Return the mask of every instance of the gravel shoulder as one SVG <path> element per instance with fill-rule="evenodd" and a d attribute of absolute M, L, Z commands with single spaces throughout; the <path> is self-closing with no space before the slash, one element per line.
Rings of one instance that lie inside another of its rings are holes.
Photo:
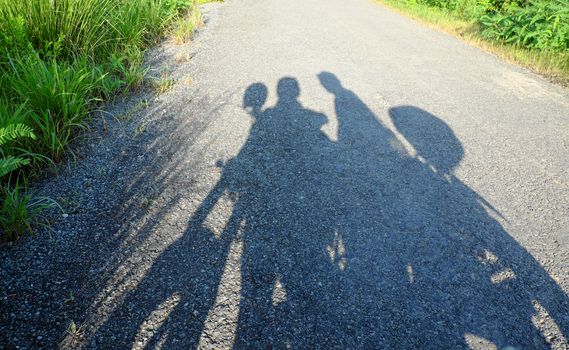
<path fill-rule="evenodd" d="M 40 193 L 61 201 L 66 215 L 54 212 L 51 229 L 0 250 L 0 346 L 8 349 L 63 348 L 109 349 L 126 348 L 433 348 L 568 348 L 569 318 L 569 96 L 566 91 L 537 76 L 365 0 L 230 0 L 204 6 L 206 24 L 189 45 L 176 46 L 166 43 L 147 54 L 152 76 L 167 69 L 176 83 L 171 91 L 159 96 L 143 91 L 107 106 L 79 150 L 80 160 L 63 168 L 61 174 L 36 185 Z"/>

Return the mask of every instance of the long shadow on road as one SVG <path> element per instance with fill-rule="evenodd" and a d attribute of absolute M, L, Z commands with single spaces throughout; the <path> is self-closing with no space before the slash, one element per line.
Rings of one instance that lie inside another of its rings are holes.
<path fill-rule="evenodd" d="M 391 130 L 384 125 L 355 93 L 345 88 L 333 74 L 325 72 L 318 75 L 325 90 L 334 95 L 339 139 L 333 142 L 320 130 L 329 117 L 306 108 L 299 102 L 300 86 L 294 78 L 284 77 L 277 85 L 277 105 L 264 109 L 268 88 L 262 83 L 251 84 L 244 95 L 244 107 L 254 120 L 248 139 L 238 155 L 223 165 L 222 178 L 190 219 L 184 235 L 159 255 L 146 275 L 95 333 L 99 345 L 177 348 L 197 347 L 291 348 L 462 348 L 481 346 L 532 348 L 563 347 L 569 327 L 567 296 L 523 246 L 519 245 L 493 217 L 499 214 L 492 206 L 452 174 L 464 155 L 463 147 L 448 125 L 434 115 L 414 106 L 393 107 L 388 112 L 397 130 L 414 147 L 416 154 L 409 154 Z M 215 235 L 203 223 L 221 198 L 229 198 L 233 209 L 221 233 Z M 151 327 L 146 324 L 154 317 L 162 320 Z"/>

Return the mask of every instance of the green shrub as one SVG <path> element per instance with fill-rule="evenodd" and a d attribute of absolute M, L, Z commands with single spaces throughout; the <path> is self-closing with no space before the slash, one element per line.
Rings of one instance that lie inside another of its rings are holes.
<path fill-rule="evenodd" d="M 481 9 L 483 14 L 498 13 L 509 13 L 523 7 L 527 5 L 527 0 L 479 0 L 478 5 Z"/>
<path fill-rule="evenodd" d="M 480 18 L 480 22 L 483 27 L 483 35 L 487 38 L 501 40 L 522 47 L 526 47 L 532 49 L 545 49 L 557 51 L 564 51 L 569 50 L 569 0 L 557 0 L 555 1 L 539 1 L 533 2 L 522 8 L 517 8 L 506 13 L 490 13 Z"/>
<path fill-rule="evenodd" d="M 504 42 L 520 48 L 565 52 L 569 50 L 569 0 L 400 0 L 411 7 L 418 4 L 440 9 L 455 17 L 463 20 L 472 21 L 477 25 L 477 30 L 483 38 Z"/>

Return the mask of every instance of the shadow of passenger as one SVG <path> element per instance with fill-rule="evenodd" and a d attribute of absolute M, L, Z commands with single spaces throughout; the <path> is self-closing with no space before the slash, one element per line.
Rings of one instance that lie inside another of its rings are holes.
<path fill-rule="evenodd" d="M 500 350 L 509 346 L 519 349 L 557 347 L 567 346 L 566 339 L 546 337 L 555 327 L 562 337 L 567 334 L 569 305 L 565 293 L 539 264 L 494 218 L 501 216 L 488 202 L 454 176 L 453 171 L 464 155 L 463 147 L 448 125 L 432 114 L 414 106 L 400 106 L 389 109 L 389 114 L 396 128 L 414 148 L 418 155 L 405 157 L 397 168 L 398 176 L 405 179 L 405 186 L 400 188 L 397 200 L 391 203 L 400 213 L 394 215 L 394 220 L 402 222 L 399 238 L 405 243 L 394 247 L 405 257 L 405 266 L 410 277 L 408 301 L 405 312 L 410 316 L 409 326 L 422 331 L 414 333 L 415 342 L 409 345 L 427 344 L 426 340 L 439 339 L 441 346 L 464 348 L 486 342 L 495 344 Z"/>
<path fill-rule="evenodd" d="M 174 348 L 451 348 L 486 347 L 547 348 L 550 341 L 562 348 L 569 321 L 567 296 L 530 254 L 508 234 L 495 218 L 501 216 L 493 207 L 452 173 L 464 156 L 464 148 L 449 126 L 428 112 L 412 106 L 392 107 L 388 113 L 396 128 L 417 153 L 408 152 L 394 131 L 387 127 L 355 93 L 345 88 L 334 74 L 323 72 L 318 76 L 323 87 L 333 95 L 338 126 L 338 139 L 335 143 L 320 130 L 329 118 L 300 104 L 300 86 L 294 78 L 286 77 L 277 82 L 277 105 L 266 109 L 267 87 L 259 82 L 248 86 L 242 104 L 253 120 L 248 139 L 236 156 L 224 164 L 220 180 L 192 216 L 182 237 L 161 253 L 135 289 L 131 291 L 99 331 L 109 335 L 112 325 L 120 324 L 126 327 L 114 330 L 129 346 Z M 218 234 L 205 227 L 205 219 L 225 196 L 233 203 L 227 223 Z M 170 300 L 176 301 L 159 324 L 149 325 L 148 321 Z M 545 339 L 544 334 L 552 331 L 561 334 L 557 339 Z M 99 338 L 100 345 L 114 344 L 112 339 Z M 141 335 L 146 327 L 153 328 L 144 339 Z"/>

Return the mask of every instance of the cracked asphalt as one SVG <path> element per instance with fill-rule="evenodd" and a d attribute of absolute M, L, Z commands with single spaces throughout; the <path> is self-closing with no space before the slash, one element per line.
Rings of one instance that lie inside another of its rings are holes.
<path fill-rule="evenodd" d="M 83 157 L 60 174 L 37 185 L 41 193 L 64 200 L 65 216 L 54 212 L 52 230 L 0 250 L 0 348 L 173 349 L 283 348 L 569 349 L 569 93 L 540 77 L 367 0 L 232 0 L 203 6 L 206 22 L 189 45 L 162 44 L 146 57 L 153 75 L 167 68 L 176 84 L 170 92 L 156 97 L 144 91 L 108 107 L 105 122 L 98 121 L 80 153 Z M 132 122 L 118 118 L 132 110 Z"/>

